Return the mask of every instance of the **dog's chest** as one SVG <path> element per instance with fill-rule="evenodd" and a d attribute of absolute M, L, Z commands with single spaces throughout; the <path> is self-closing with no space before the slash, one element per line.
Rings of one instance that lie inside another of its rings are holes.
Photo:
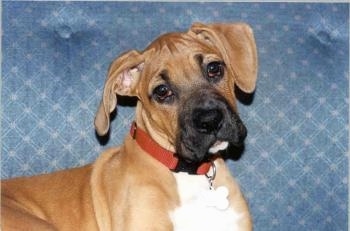
<path fill-rule="evenodd" d="M 176 179 L 180 201 L 180 206 L 170 213 L 171 218 L 174 226 L 174 231 L 194 231 L 192 230 L 211 231 L 215 230 L 218 231 L 231 231 L 238 230 L 237 223 L 240 217 L 241 216 L 228 205 L 227 194 L 225 194 L 225 188 L 223 187 L 218 188 L 217 191 L 210 191 L 209 186 L 209 182 L 205 175 L 190 175 L 186 173 L 173 173 Z"/>

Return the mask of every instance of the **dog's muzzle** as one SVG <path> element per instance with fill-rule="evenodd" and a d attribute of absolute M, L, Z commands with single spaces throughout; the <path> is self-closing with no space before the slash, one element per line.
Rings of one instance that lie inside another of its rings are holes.
<path fill-rule="evenodd" d="M 225 151 L 231 147 L 241 147 L 247 134 L 247 130 L 238 115 L 230 106 L 226 99 L 216 91 L 211 89 L 201 89 L 190 95 L 182 106 L 179 116 L 179 125 L 180 127 L 176 143 L 176 149 L 178 156 L 188 162 L 199 162 L 208 159 L 214 153 Z"/>

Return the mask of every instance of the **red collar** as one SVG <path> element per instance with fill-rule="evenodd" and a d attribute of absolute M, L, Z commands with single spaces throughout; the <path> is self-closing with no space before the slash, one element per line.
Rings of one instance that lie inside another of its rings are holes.
<path fill-rule="evenodd" d="M 130 134 L 133 138 L 143 150 L 153 157 L 159 161 L 171 170 L 176 170 L 177 167 L 179 163 L 179 160 L 175 153 L 172 152 L 163 148 L 150 137 L 146 132 L 139 128 L 137 126 L 136 122 L 133 122 L 131 126 L 130 133 Z M 207 174 L 212 164 L 211 162 L 203 162 L 198 168 L 196 172 L 198 175 L 202 175 Z"/>

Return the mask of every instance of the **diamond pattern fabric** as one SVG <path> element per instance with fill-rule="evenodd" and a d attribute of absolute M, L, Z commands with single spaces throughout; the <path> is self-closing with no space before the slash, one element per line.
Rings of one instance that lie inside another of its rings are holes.
<path fill-rule="evenodd" d="M 340 231 L 347 229 L 349 158 L 348 140 L 349 126 L 348 116 L 349 106 L 349 3 L 225 3 L 125 2 L 31 2 L 2 1 L 1 153 L 1 178 L 45 173 L 91 163 L 105 148 L 120 144 L 127 132 L 134 115 L 134 106 L 121 103 L 113 120 L 109 139 L 102 142 L 96 137 L 93 125 L 94 114 L 99 103 L 106 74 L 111 61 L 121 53 L 131 49 L 141 50 L 156 37 L 165 32 L 187 30 L 193 22 L 229 22 L 244 21 L 251 25 L 255 33 L 259 56 L 259 74 L 257 86 L 252 102 L 238 105 L 241 116 L 249 131 L 244 154 L 240 160 L 227 162 L 242 187 L 252 212 L 255 231 L 295 230 Z"/>

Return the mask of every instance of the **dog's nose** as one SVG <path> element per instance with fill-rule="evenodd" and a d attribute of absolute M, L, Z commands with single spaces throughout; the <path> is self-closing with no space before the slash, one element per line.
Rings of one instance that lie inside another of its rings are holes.
<path fill-rule="evenodd" d="M 223 117 L 223 113 L 220 110 L 216 109 L 195 109 L 193 113 L 193 122 L 195 129 L 199 132 L 209 134 L 219 130 L 222 124 Z"/>

